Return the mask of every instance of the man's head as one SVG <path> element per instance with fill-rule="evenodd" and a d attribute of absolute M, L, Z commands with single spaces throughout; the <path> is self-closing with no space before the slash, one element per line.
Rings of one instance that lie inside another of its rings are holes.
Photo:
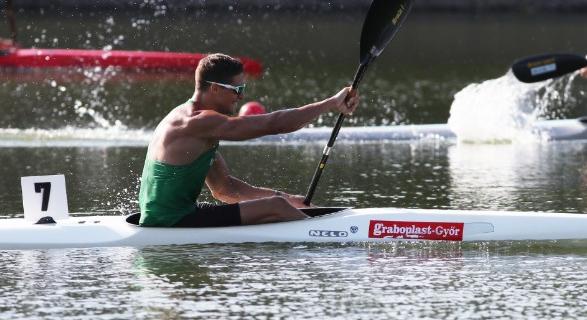
<path fill-rule="evenodd" d="M 196 91 L 204 95 L 204 103 L 222 113 L 227 114 L 231 114 L 235 112 L 236 104 L 243 96 L 244 82 L 243 66 L 240 61 L 227 55 L 218 54 L 211 54 L 200 60 L 195 73 L 195 81 Z"/>

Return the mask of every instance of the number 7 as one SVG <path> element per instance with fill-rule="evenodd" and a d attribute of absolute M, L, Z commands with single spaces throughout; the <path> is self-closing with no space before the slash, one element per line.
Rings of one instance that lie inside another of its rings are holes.
<path fill-rule="evenodd" d="M 36 193 L 41 193 L 42 191 L 42 206 L 41 211 L 47 211 L 48 207 L 49 200 L 51 188 L 51 183 L 49 182 L 43 182 L 41 183 L 34 183 Z"/>

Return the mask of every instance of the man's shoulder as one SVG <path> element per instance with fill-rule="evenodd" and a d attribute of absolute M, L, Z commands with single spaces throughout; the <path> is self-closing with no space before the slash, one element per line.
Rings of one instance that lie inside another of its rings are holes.
<path fill-rule="evenodd" d="M 212 110 L 199 110 L 194 112 L 188 116 L 188 120 L 190 124 L 215 123 L 220 122 L 226 120 L 228 117 L 216 111 Z"/>
<path fill-rule="evenodd" d="M 188 115 L 184 124 L 186 129 L 190 132 L 197 135 L 200 133 L 209 132 L 215 128 L 217 128 L 224 124 L 227 121 L 228 117 L 224 115 L 213 110 L 198 110 Z"/>
<path fill-rule="evenodd" d="M 203 110 L 198 110 L 193 112 L 192 116 L 198 118 L 212 117 L 223 116 L 224 118 L 224 115 L 223 115 L 218 112 L 214 110 L 205 109 Z"/>

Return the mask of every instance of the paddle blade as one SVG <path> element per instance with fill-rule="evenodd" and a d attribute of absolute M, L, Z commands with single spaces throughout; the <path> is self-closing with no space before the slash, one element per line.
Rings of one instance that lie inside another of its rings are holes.
<path fill-rule="evenodd" d="M 405 20 L 412 7 L 412 0 L 373 0 L 363 25 L 360 43 L 360 64 L 368 63 L 368 60 L 376 57 L 380 54 L 395 35 Z"/>
<path fill-rule="evenodd" d="M 522 82 L 529 83 L 537 82 L 546 80 L 565 75 L 572 72 L 587 66 L 587 59 L 582 56 L 571 54 L 544 54 L 546 55 L 541 55 L 524 58 L 517 61 L 512 65 L 512 70 L 517 79 Z"/>

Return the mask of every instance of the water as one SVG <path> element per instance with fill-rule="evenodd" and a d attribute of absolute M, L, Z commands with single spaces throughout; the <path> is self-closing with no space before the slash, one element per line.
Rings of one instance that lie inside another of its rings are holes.
<path fill-rule="evenodd" d="M 283 245 L 189 246 L 143 249 L 124 248 L 11 252 L 2 253 L 3 269 L 0 310 L 4 318 L 60 318 L 146 319 L 203 318 L 226 319 L 279 317 L 308 319 L 371 318 L 378 319 L 401 318 L 467 318 L 478 319 L 501 318 L 544 318 L 561 319 L 586 317 L 584 286 L 587 281 L 585 270 L 587 256 L 556 251 L 548 244 L 537 244 L 518 247 L 503 242 L 499 247 L 446 245 L 327 246 Z"/>
<path fill-rule="evenodd" d="M 227 318 L 476 318 L 584 318 L 587 277 L 585 242 L 540 242 L 461 244 L 319 245 L 279 244 L 51 250 L 0 251 L 0 318 L 94 319 Z M 527 138 L 526 125 L 538 119 L 570 118 L 585 114 L 587 81 L 572 77 L 534 87 L 516 87 L 506 75 L 507 67 L 516 58 L 543 52 L 586 52 L 583 16 L 491 16 L 415 15 L 369 71 L 361 87 L 362 101 L 360 112 L 344 125 L 446 123 L 450 117 L 465 133 L 486 124 L 490 133 L 457 141 L 430 141 L 340 144 L 335 147 L 314 199 L 318 204 L 335 206 L 486 209 L 583 213 L 587 211 L 587 145 L 584 141 L 556 142 Z M 42 73 L 0 72 L 0 197 L 2 218 L 21 217 L 20 176 L 62 173 L 66 176 L 70 212 L 119 215 L 136 210 L 138 183 L 149 132 L 171 107 L 183 102 L 192 94 L 191 75 L 125 74 L 113 69 Z M 160 10 L 135 12 L 30 12 L 18 13 L 22 46 L 133 49 L 225 52 L 257 58 L 267 67 L 263 78 L 251 83 L 247 98 L 261 101 L 271 110 L 324 98 L 350 81 L 357 64 L 357 45 L 363 13 L 225 12 L 182 13 Z M 320 143 L 288 145 L 223 145 L 220 150 L 234 175 L 252 183 L 303 195 L 323 147 Z M 335 114 L 317 120 L 316 125 L 333 125 Z M 475 113 L 495 116 L 475 123 Z"/>

